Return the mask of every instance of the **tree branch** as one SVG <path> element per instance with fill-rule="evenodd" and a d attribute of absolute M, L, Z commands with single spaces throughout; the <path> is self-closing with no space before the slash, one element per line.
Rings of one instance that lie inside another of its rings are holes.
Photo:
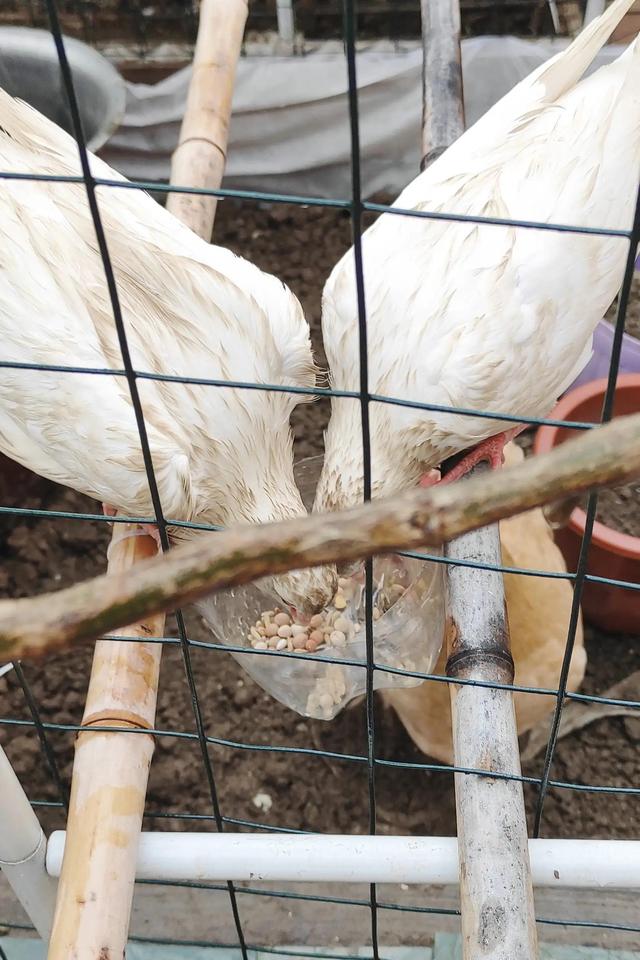
<path fill-rule="evenodd" d="M 640 414 L 620 417 L 523 464 L 476 477 L 462 483 L 412 491 L 338 513 L 312 516 L 275 524 L 239 527 L 202 537 L 163 556 L 144 561 L 124 574 L 101 576 L 66 589 L 39 597 L 0 601 L 0 658 L 11 659 L 47 653 L 90 639 L 154 614 L 201 598 L 214 591 L 269 575 L 341 560 L 354 560 L 377 554 L 438 545 L 468 531 L 582 491 L 623 483 L 640 475 Z"/>

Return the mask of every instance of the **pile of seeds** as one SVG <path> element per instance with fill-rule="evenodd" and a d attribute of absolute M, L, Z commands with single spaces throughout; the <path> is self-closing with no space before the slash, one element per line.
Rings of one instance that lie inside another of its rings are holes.
<path fill-rule="evenodd" d="M 325 675 L 318 678 L 313 689 L 308 695 L 306 705 L 306 712 L 307 716 L 330 718 L 334 711 L 334 707 L 341 703 L 347 692 L 345 673 L 340 665 L 329 663 Z"/>
<path fill-rule="evenodd" d="M 363 586 L 353 579 L 339 578 L 337 590 L 329 606 L 323 611 L 311 617 L 308 623 L 296 622 L 290 614 L 277 607 L 263 612 L 260 617 L 250 629 L 247 639 L 253 649 L 261 650 L 270 649 L 285 652 L 312 653 L 329 647 L 336 648 L 345 647 L 361 630 L 361 624 L 349 619 L 347 607 L 362 607 Z M 404 583 L 394 580 L 386 590 L 382 582 L 374 594 L 373 619 L 378 620 L 408 589 Z"/>

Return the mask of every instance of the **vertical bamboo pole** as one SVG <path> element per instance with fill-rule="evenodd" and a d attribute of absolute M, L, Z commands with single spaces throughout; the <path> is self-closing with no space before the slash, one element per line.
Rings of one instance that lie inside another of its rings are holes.
<path fill-rule="evenodd" d="M 150 764 L 154 746 L 152 734 L 100 731 L 100 727 L 154 728 L 162 644 L 113 640 L 97 641 L 81 731 L 76 742 L 67 836 L 48 955 L 49 960 L 117 960 L 124 956 L 131 913 L 137 854 Z M 220 186 L 223 173 L 233 81 L 247 14 L 246 3 L 229 0 L 203 0 L 191 84 L 179 143 L 172 166 L 172 183 L 214 189 Z M 119 573 L 156 553 L 155 541 L 130 524 L 116 524 L 109 551 L 108 572 Z M 171 194 L 168 205 L 174 214 L 208 242 L 211 237 L 216 204 L 210 197 Z M 164 635 L 164 616 L 160 615 L 115 633 L 120 636 L 157 637 Z"/>
<path fill-rule="evenodd" d="M 479 775 L 455 774 L 455 784 L 460 872 L 460 888 L 464 960 L 534 960 L 537 956 L 537 942 L 522 781 Z M 449 614 L 446 673 L 451 679 L 513 684 L 514 666 L 511 655 L 502 573 L 492 570 L 448 566 Z M 450 688 L 455 766 L 516 776 L 521 772 L 513 694 L 507 690 L 452 684 Z M 447 545 L 446 554 L 450 560 L 473 560 L 499 567 L 502 558 L 497 524 L 458 538 Z"/>
<path fill-rule="evenodd" d="M 200 22 L 186 107 L 178 144 L 172 157 L 171 181 L 174 185 L 216 188 L 221 185 L 226 159 L 228 133 L 235 76 L 248 12 L 247 0 L 201 0 Z M 217 198 L 175 193 L 168 196 L 167 208 L 200 236 L 207 240 L 211 238 L 217 203 Z"/>
<path fill-rule="evenodd" d="M 161 644 L 111 640 L 97 641 L 81 731 L 76 742 L 66 846 L 60 880 L 48 955 L 49 960 L 112 960 L 123 956 L 127 938 L 135 876 L 135 866 L 145 800 L 148 773 L 154 746 L 152 735 L 100 732 L 100 728 L 109 726 L 153 728 L 161 651 Z M 127 536 L 136 532 L 133 526 L 116 524 L 109 555 L 108 572 L 119 573 L 156 552 L 155 542 L 149 536 Z M 163 636 L 164 616 L 156 616 L 145 623 L 126 628 L 116 634 L 126 636 Z"/>
<path fill-rule="evenodd" d="M 463 960 L 534 960 L 537 956 L 537 941 L 522 782 L 486 776 L 455 774 L 463 950 Z M 504 684 L 513 683 L 514 667 L 511 655 L 502 573 L 452 565 L 448 567 L 449 618 L 447 636 L 447 675 L 453 679 L 478 680 Z M 464 130 L 460 49 L 460 22 L 458 0 L 422 0 L 424 62 L 423 169 L 446 149 Z M 521 771 L 513 697 L 509 691 L 450 684 L 455 766 L 519 776 Z M 446 545 L 445 554 L 451 560 L 471 560 L 495 566 L 502 562 L 498 524 L 462 536 Z"/>
<path fill-rule="evenodd" d="M 422 79 L 423 83 L 422 156 L 421 166 L 423 170 L 443 153 L 463 132 L 465 123 L 464 114 L 460 43 L 461 27 L 459 5 L 455 0 L 421 0 L 423 55 Z"/>

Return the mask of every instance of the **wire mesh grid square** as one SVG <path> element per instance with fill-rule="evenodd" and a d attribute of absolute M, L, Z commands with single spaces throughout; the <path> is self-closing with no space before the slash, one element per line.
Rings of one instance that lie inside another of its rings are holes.
<path fill-rule="evenodd" d="M 356 275 L 360 356 L 360 388 L 358 392 L 295 388 L 291 392 L 348 397 L 360 403 L 364 457 L 364 498 L 371 499 L 371 461 L 369 410 L 371 403 L 388 403 L 537 425 L 552 424 L 579 430 L 591 429 L 592 424 L 539 418 L 527 420 L 506 414 L 414 403 L 369 392 L 367 360 L 367 334 L 361 237 L 363 216 L 367 211 L 435 220 L 470 222 L 531 230 L 614 236 L 628 240 L 629 249 L 618 306 L 610 368 L 601 421 L 611 420 L 636 248 L 640 237 L 640 187 L 631 231 L 609 230 L 548 223 L 399 209 L 362 200 L 360 181 L 360 158 L 356 60 L 356 0 L 344 0 L 342 7 L 343 28 L 348 77 L 348 98 L 351 142 L 351 197 L 337 200 L 248 191 L 206 190 L 138 182 L 126 186 L 156 192 L 197 193 L 274 204 L 282 203 L 343 209 L 350 214 Z M 175 611 L 177 637 L 154 638 L 160 643 L 179 646 L 193 709 L 194 732 L 163 729 L 152 731 L 159 737 L 173 737 L 198 747 L 209 796 L 209 815 L 147 810 L 144 816 L 178 821 L 201 820 L 223 831 L 227 826 L 285 832 L 305 832 L 224 815 L 219 802 L 215 768 L 209 747 L 218 745 L 242 750 L 287 753 L 366 766 L 368 787 L 369 833 L 376 834 L 376 769 L 383 767 L 487 776 L 486 772 L 433 763 L 409 763 L 377 756 L 373 684 L 376 665 L 373 643 L 373 573 L 370 559 L 365 565 L 366 589 L 366 660 L 361 665 L 367 676 L 365 704 L 367 751 L 361 755 L 347 755 L 323 750 L 224 740 L 208 733 L 191 655 L 196 646 L 212 651 L 229 651 L 229 646 L 190 640 L 182 611 Z M 0 368 L 24 367 L 38 371 L 55 370 L 125 378 L 131 394 L 155 516 L 151 518 L 116 517 L 116 522 L 129 520 L 157 522 L 163 549 L 168 549 L 167 525 L 176 523 L 164 514 L 157 487 L 138 386 L 139 379 L 163 377 L 133 368 L 127 341 L 126 321 L 121 312 L 116 282 L 96 195 L 98 188 L 122 188 L 122 184 L 92 177 L 73 82 L 66 55 L 56 0 L 45 0 L 47 18 L 56 46 L 63 83 L 69 103 L 82 171 L 80 177 L 50 177 L 0 172 L 0 181 L 10 179 L 65 181 L 84 184 L 103 266 L 123 361 L 121 370 L 21 364 L 0 360 Z M 587 563 L 597 506 L 596 493 L 589 495 L 585 532 L 575 573 L 562 574 L 503 566 L 496 569 L 525 576 L 565 578 L 573 583 L 573 601 L 561 672 L 556 689 L 517 685 L 484 684 L 556 699 L 545 757 L 538 778 L 491 773 L 493 777 L 523 781 L 538 789 L 533 836 L 539 836 L 545 799 L 550 788 L 635 796 L 640 795 L 640 786 L 592 785 L 553 780 L 551 774 L 564 703 L 568 700 L 640 708 L 640 703 L 567 692 L 568 673 L 578 627 L 583 589 L 588 581 L 604 582 L 628 590 L 638 590 L 638 585 L 588 575 Z M 334 897 L 244 887 L 228 884 L 188 884 L 206 890 L 227 892 L 239 948 L 244 959 L 252 949 L 286 956 L 288 951 L 246 943 L 238 898 L 267 897 L 365 908 L 370 912 L 371 948 L 374 960 L 379 958 L 378 912 L 390 910 L 416 914 L 459 915 L 459 911 L 381 901 L 373 883 L 366 899 Z M 53 806 L 67 811 L 68 796 L 51 741 L 52 732 L 78 733 L 80 726 L 45 722 L 22 664 L 14 663 L 15 677 L 24 694 L 26 718 L 1 717 L 0 725 L 12 730 L 26 726 L 36 731 L 45 764 L 58 795 L 57 801 L 35 801 L 33 806 Z M 47 517 L 85 521 L 107 521 L 100 515 L 2 506 L 3 515 Z M 538 917 L 541 924 L 640 931 L 640 927 L 595 921 Z M 229 386 L 263 390 L 291 390 L 281 386 L 198 379 L 216 390 Z M 457 682 L 438 675 L 399 670 L 401 674 L 438 683 Z M 409 551 L 406 555 L 447 564 L 447 559 Z M 351 960 L 351 954 L 330 952 L 334 960 Z M 188 941 L 193 945 L 216 946 L 215 942 Z M 167 377 L 187 384 L 193 377 Z M 141 937 L 148 942 L 168 942 Z M 308 956 L 325 956 L 315 951 Z"/>

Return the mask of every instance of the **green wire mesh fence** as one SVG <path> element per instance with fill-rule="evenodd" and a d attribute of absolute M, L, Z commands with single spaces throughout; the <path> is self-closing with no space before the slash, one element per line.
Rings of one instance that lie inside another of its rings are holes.
<path fill-rule="evenodd" d="M 369 392 L 367 361 L 367 335 L 361 238 L 363 217 L 367 212 L 419 217 L 429 220 L 462 221 L 532 230 L 615 236 L 628 240 L 629 250 L 618 307 L 608 383 L 601 420 L 611 418 L 636 249 L 640 235 L 640 192 L 632 229 L 628 231 L 398 209 L 363 200 L 361 193 L 357 85 L 355 0 L 344 0 L 340 13 L 348 71 L 352 196 L 339 200 L 235 190 L 198 191 L 185 186 L 170 189 L 269 204 L 293 204 L 346 210 L 350 214 L 357 276 L 360 355 L 360 391 L 307 390 L 274 385 L 163 375 L 134 369 L 128 349 L 126 320 L 120 309 L 117 286 L 109 255 L 109 242 L 102 225 L 97 194 L 98 189 L 137 189 L 166 194 L 167 184 L 102 180 L 91 174 L 73 83 L 64 48 L 62 12 L 95 19 L 108 4 L 68 3 L 45 0 L 46 13 L 57 51 L 78 145 L 82 177 L 41 177 L 0 171 L 0 181 L 10 179 L 65 181 L 84 184 L 103 264 L 122 355 L 121 369 L 19 364 L 0 359 L 0 368 L 19 368 L 125 378 L 130 391 L 155 512 L 155 517 L 117 517 L 114 522 L 157 522 L 164 550 L 169 548 L 167 525 L 215 528 L 165 517 L 157 487 L 138 388 L 139 380 L 154 379 L 209 385 L 212 390 L 232 387 L 264 391 L 275 390 L 352 398 L 360 403 L 364 457 L 364 497 L 371 497 L 370 404 L 394 404 L 522 422 L 515 416 L 403 401 Z M 367 674 L 365 705 L 366 751 L 356 753 L 228 739 L 214 735 L 215 725 L 206 723 L 192 654 L 197 649 L 217 654 L 233 651 L 247 654 L 247 648 L 190 639 L 182 611 L 175 612 L 176 635 L 155 639 L 180 651 L 192 706 L 193 730 L 157 729 L 154 735 L 198 746 L 209 799 L 209 813 L 146 810 L 147 819 L 214 825 L 219 832 L 228 828 L 303 833 L 299 828 L 272 825 L 223 813 L 219 797 L 219 776 L 209 748 L 300 757 L 337 763 L 347 777 L 351 768 L 367 769 L 368 833 L 377 833 L 376 774 L 382 768 L 420 772 L 487 774 L 450 765 L 383 758 L 377 751 L 373 683 L 376 669 L 440 683 L 453 681 L 441 676 L 377 665 L 373 643 L 372 596 L 372 563 L 366 562 L 366 660 L 339 662 L 361 667 Z M 567 684 L 583 589 L 589 581 L 612 584 L 622 590 L 639 590 L 639 585 L 590 575 L 586 569 L 597 506 L 597 494 L 589 497 L 585 534 L 576 571 L 567 573 L 500 566 L 500 570 L 525 576 L 567 579 L 574 585 L 573 604 L 561 673 L 556 689 L 511 684 L 508 689 L 556 700 L 545 757 L 538 776 L 490 775 L 524 782 L 537 790 L 533 835 L 540 836 L 545 800 L 550 789 L 638 797 L 640 785 L 583 784 L 551 777 L 564 703 L 568 700 L 640 709 L 640 702 L 567 692 Z M 242 958 L 253 948 L 245 939 L 241 906 L 254 896 L 346 906 L 369 910 L 372 957 L 380 957 L 378 925 L 379 912 L 398 911 L 419 915 L 457 916 L 459 911 L 381 901 L 373 884 L 367 898 L 351 898 L 259 889 L 229 884 L 177 883 L 173 885 L 227 893 Z M 26 717 L 0 717 L 0 726 L 10 732 L 24 728 L 36 731 L 45 765 L 57 791 L 57 800 L 33 801 L 36 808 L 51 807 L 65 812 L 68 804 L 68 787 L 59 769 L 53 736 L 80 731 L 79 725 L 46 722 L 22 664 L 16 662 L 13 674 L 24 695 Z M 98 514 L 1 505 L 0 515 L 105 523 L 114 521 Z M 640 934 L 640 926 L 585 920 L 538 917 L 540 924 L 623 930 Z M 166 16 L 175 16 L 189 36 L 194 36 L 196 23 L 190 3 L 159 3 Z M 531 425 L 552 424 L 579 430 L 591 429 L 593 423 L 536 418 L 525 421 Z M 446 564 L 448 559 L 419 552 L 407 552 L 407 556 Z M 389 15 L 400 10 L 414 13 L 418 4 L 387 4 Z M 273 16 L 272 5 L 256 3 L 256 15 Z M 40 6 L 32 4 L 27 7 L 33 23 L 40 24 Z M 337 13 L 337 4 L 317 4 L 317 12 Z M 202 946 L 225 945 L 193 940 L 180 943 Z M 287 956 L 287 951 L 258 947 L 263 952 Z M 331 952 L 331 956 L 349 960 L 350 955 Z M 359 11 L 365 16 L 368 5 L 362 2 Z M 467 8 L 482 9 L 483 4 L 468 4 Z M 253 651 L 253 655 L 272 655 L 267 651 Z M 523 2 L 507 6 L 534 7 Z M 132 734 L 150 732 L 126 728 Z M 277 655 L 297 658 L 296 652 Z M 299 3 L 301 12 L 312 4 Z M 122 4 L 126 14 L 132 4 Z"/>

